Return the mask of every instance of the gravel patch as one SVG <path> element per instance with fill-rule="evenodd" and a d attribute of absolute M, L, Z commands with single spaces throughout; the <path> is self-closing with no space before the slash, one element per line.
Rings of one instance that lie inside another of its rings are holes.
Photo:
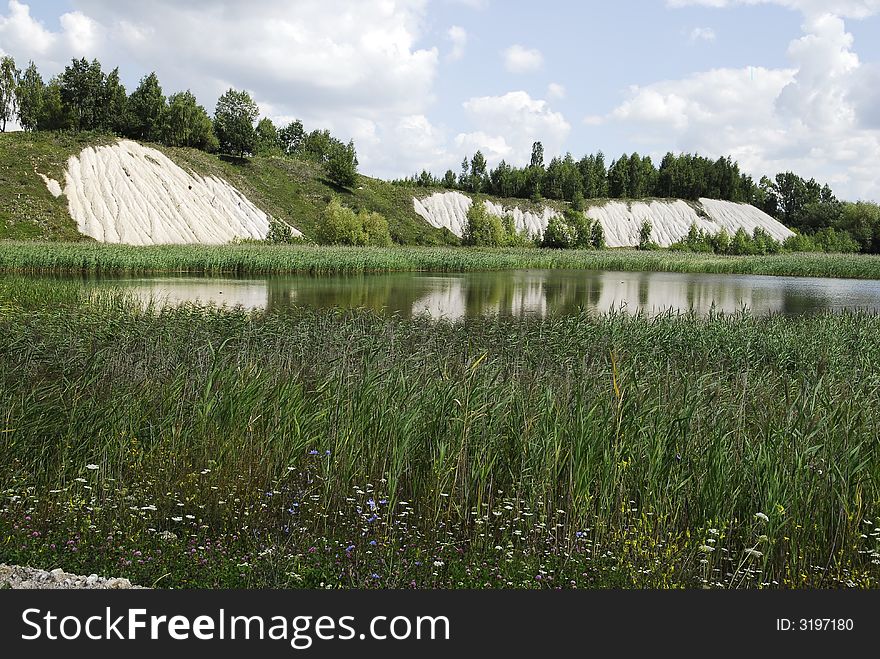
<path fill-rule="evenodd" d="M 100 577 L 94 574 L 88 576 L 76 575 L 64 572 L 60 567 L 49 571 L 29 567 L 0 564 L 0 588 L 23 589 L 137 589 L 143 587 L 132 585 L 127 578 L 112 578 Z"/>

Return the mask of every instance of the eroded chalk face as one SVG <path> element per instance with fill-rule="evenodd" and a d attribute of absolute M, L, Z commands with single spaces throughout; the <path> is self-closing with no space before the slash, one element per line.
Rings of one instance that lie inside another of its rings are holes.
<path fill-rule="evenodd" d="M 172 244 L 222 244 L 238 239 L 264 239 L 269 231 L 269 217 L 225 180 L 212 176 L 202 177 L 181 168 L 159 151 L 128 140 L 122 140 L 113 145 L 87 149 L 69 159 L 63 192 L 68 198 L 70 213 L 80 232 L 101 242 L 137 245 Z M 61 193 L 59 183 L 45 178 L 50 191 Z M 299 236 L 301 232 L 291 228 L 293 234 Z"/>
<path fill-rule="evenodd" d="M 692 225 L 711 236 L 724 229 L 732 236 L 741 227 L 750 235 L 759 227 L 776 240 L 782 241 L 795 234 L 782 224 L 752 205 L 702 198 L 697 203 L 680 200 L 624 201 L 607 201 L 589 206 L 584 212 L 588 218 L 598 221 L 603 226 L 607 247 L 636 247 L 640 241 L 640 231 L 645 219 L 652 224 L 652 240 L 661 246 L 667 247 L 685 238 Z M 467 223 L 467 214 L 473 202 L 470 197 L 459 192 L 444 192 L 433 194 L 423 199 L 413 198 L 414 210 L 431 225 L 440 228 L 446 228 L 459 237 L 463 236 Z M 547 206 L 540 211 L 508 207 L 485 199 L 486 212 L 500 217 L 510 214 L 518 231 L 527 231 L 531 236 L 542 235 L 552 217 L 559 216 L 559 212 Z"/>

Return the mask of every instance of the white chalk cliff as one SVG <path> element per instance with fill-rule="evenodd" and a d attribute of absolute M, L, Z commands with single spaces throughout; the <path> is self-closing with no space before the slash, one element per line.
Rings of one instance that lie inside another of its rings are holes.
<path fill-rule="evenodd" d="M 767 214 L 751 205 L 703 198 L 699 200 L 700 213 L 690 204 L 682 200 L 644 201 L 611 201 L 588 207 L 585 212 L 588 217 L 601 223 L 608 247 L 630 247 L 638 245 L 640 228 L 646 219 L 652 223 L 652 239 L 661 246 L 667 247 L 685 237 L 693 224 L 712 236 L 724 228 L 732 235 L 741 227 L 751 236 L 755 228 L 761 228 L 776 240 L 783 241 L 794 233 Z M 413 200 L 415 211 L 434 227 L 449 229 L 454 235 L 462 237 L 467 223 L 467 213 L 473 203 L 470 197 L 458 192 L 438 192 L 426 198 Z M 507 208 L 487 200 L 483 202 L 488 212 L 498 216 L 510 213 L 518 230 L 526 230 L 533 236 L 543 233 L 550 218 L 560 214 L 555 210 L 545 206 L 540 213 L 515 207 Z"/>
<path fill-rule="evenodd" d="M 122 140 L 112 145 L 86 149 L 68 160 L 63 193 L 68 199 L 70 213 L 80 232 L 102 242 L 138 245 L 197 243 L 206 244 L 221 244 L 237 239 L 264 239 L 269 229 L 269 217 L 226 181 L 213 176 L 204 177 L 185 171 L 159 151 L 128 140 Z M 52 194 L 60 193 L 60 183 L 44 177 Z M 294 235 L 302 234 L 292 228 Z"/>

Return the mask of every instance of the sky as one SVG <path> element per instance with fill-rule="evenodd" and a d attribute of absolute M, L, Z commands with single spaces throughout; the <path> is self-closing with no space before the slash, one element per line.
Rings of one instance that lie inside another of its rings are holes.
<path fill-rule="evenodd" d="M 298 117 L 308 130 L 328 128 L 341 140 L 355 139 L 361 173 L 386 178 L 410 175 L 426 168 L 441 176 L 448 167 L 458 172 L 462 158 L 480 149 L 492 167 L 502 159 L 519 166 L 528 163 L 533 140 L 544 143 L 546 158 L 571 152 L 576 158 L 602 149 L 609 161 L 633 150 L 659 161 L 666 152 L 694 152 L 713 158 L 730 155 L 754 178 L 787 170 L 830 184 L 841 199 L 880 201 L 880 0 L 542 0 L 194 0 L 188 1 L 0 0 L 0 54 L 12 55 L 21 69 L 32 59 L 46 78 L 61 72 L 72 57 L 98 58 L 106 71 L 117 66 L 129 92 L 145 74 L 155 70 L 166 94 L 190 89 L 210 112 L 226 88 L 246 89 L 279 127 Z"/>

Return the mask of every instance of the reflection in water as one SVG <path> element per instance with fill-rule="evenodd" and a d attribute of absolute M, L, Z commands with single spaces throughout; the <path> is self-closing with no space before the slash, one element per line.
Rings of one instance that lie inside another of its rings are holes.
<path fill-rule="evenodd" d="M 153 299 L 164 305 L 189 301 L 242 306 L 248 309 L 278 309 L 292 306 L 362 308 L 408 316 L 425 314 L 434 318 L 456 319 L 487 314 L 519 316 L 553 316 L 573 314 L 584 308 L 600 314 L 616 308 L 653 315 L 664 312 L 693 310 L 704 316 L 710 311 L 736 312 L 746 308 L 757 314 L 775 313 L 794 314 L 857 308 L 880 311 L 880 281 L 732 275 L 586 271 L 509 271 L 444 275 L 409 273 L 339 277 L 280 276 L 263 279 L 196 278 L 108 279 L 89 283 L 96 286 L 123 286 L 144 300 Z"/>

